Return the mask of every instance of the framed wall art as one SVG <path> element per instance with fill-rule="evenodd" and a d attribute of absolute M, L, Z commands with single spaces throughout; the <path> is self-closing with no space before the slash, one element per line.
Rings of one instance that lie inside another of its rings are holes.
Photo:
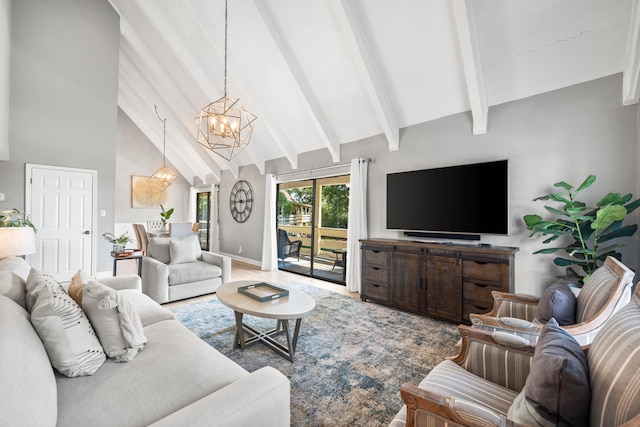
<path fill-rule="evenodd" d="M 161 191 L 149 182 L 149 177 L 145 176 L 131 176 L 131 207 L 141 209 L 156 208 L 162 204 L 166 204 L 168 196 L 168 190 Z"/>

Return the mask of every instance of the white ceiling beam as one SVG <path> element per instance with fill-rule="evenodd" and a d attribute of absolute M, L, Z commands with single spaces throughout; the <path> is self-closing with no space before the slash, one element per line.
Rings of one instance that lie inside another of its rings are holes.
<path fill-rule="evenodd" d="M 360 54 L 356 61 L 359 65 L 359 73 L 378 117 L 389 145 L 389 150 L 394 151 L 398 150 L 400 145 L 399 128 L 379 72 L 368 42 L 361 25 L 359 17 L 352 0 L 341 0 L 342 7 L 356 44 Z"/>
<path fill-rule="evenodd" d="M 623 71 L 623 105 L 627 106 L 637 104 L 640 98 L 640 20 L 640 8 L 638 4 L 638 0 L 632 0 L 632 7 L 625 51 Z"/>
<path fill-rule="evenodd" d="M 267 28 L 283 59 L 287 65 L 301 92 L 305 101 L 305 105 L 325 145 L 329 151 L 334 162 L 340 162 L 340 143 L 323 110 L 311 86 L 298 62 L 293 54 L 289 45 L 282 35 L 270 9 L 264 0 L 254 0 L 253 2 Z"/>
<path fill-rule="evenodd" d="M 472 129 L 473 135 L 484 134 L 487 132 L 488 122 L 488 105 L 480 53 L 475 22 L 475 15 L 473 12 L 472 0 L 452 0 L 452 4 L 455 18 L 459 44 L 462 58 L 473 121 Z"/>
<path fill-rule="evenodd" d="M 154 27 L 160 32 L 172 52 L 190 74 L 195 84 L 199 85 L 202 92 L 206 92 L 200 82 L 211 80 L 211 76 L 189 52 L 188 46 L 183 45 L 184 37 L 176 32 L 174 27 L 158 9 L 153 9 L 153 5 L 149 3 L 142 4 L 138 2 L 140 8 Z M 192 22 L 196 22 L 200 31 L 205 34 L 206 52 L 213 52 L 223 63 L 223 57 L 217 44 L 213 40 L 208 30 L 203 27 L 200 15 L 194 10 L 190 3 L 182 5 L 183 10 L 191 15 Z M 297 166 L 297 153 L 293 145 L 283 132 L 269 134 L 277 146 L 290 163 Z M 260 103 L 252 102 L 260 112 L 260 122 L 277 123 L 268 113 L 269 107 Z M 248 81 L 244 78 L 234 79 L 234 86 L 242 89 L 242 85 L 237 81 Z M 266 128 L 272 130 L 277 127 L 273 125 Z M 241 152 L 240 156 L 246 154 Z"/>
<path fill-rule="evenodd" d="M 121 24 L 122 34 L 126 44 L 123 46 L 121 41 L 121 51 L 135 66 L 148 81 L 157 94 L 155 104 L 159 104 L 158 100 L 162 100 L 162 105 L 171 117 L 169 124 L 178 128 L 181 136 L 180 141 L 186 141 L 190 148 L 190 153 L 206 163 L 213 174 L 220 178 L 221 162 L 204 155 L 206 149 L 196 141 L 192 132 L 184 121 L 179 111 L 190 110 L 196 110 L 173 81 L 128 22 Z M 188 123 L 195 127 L 193 121 Z M 134 54 L 136 58 L 132 58 Z"/>
<path fill-rule="evenodd" d="M 167 157 L 172 163 L 174 160 L 173 156 L 177 155 L 185 160 L 187 164 L 192 165 L 198 171 L 197 175 L 202 178 L 211 172 L 220 178 L 221 169 L 210 159 L 202 155 L 204 150 L 194 139 L 191 133 L 184 125 L 174 111 L 161 105 L 163 109 L 163 116 L 168 118 L 167 133 L 172 135 L 167 140 L 167 153 Z M 137 96 L 140 102 L 147 106 L 151 117 L 155 118 L 156 114 L 152 106 L 158 104 L 157 100 L 164 99 L 157 91 L 158 86 L 149 81 L 149 73 L 139 69 L 135 63 L 121 47 L 120 64 L 120 77 L 129 83 L 127 87 L 132 96 Z M 171 105 L 171 103 L 164 100 L 165 105 Z M 153 98 L 157 102 L 150 102 Z"/>

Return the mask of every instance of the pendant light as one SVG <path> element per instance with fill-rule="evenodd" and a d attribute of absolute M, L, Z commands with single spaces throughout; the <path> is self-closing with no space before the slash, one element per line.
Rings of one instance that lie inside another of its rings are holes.
<path fill-rule="evenodd" d="M 225 24 L 224 31 L 225 35 L 224 50 L 224 90 L 223 97 L 202 108 L 195 116 L 195 120 L 197 127 L 197 142 L 229 161 L 237 155 L 248 146 L 253 132 L 256 116 L 246 110 L 239 99 L 227 98 L 227 81 L 228 7 L 227 0 L 225 0 Z"/>
<path fill-rule="evenodd" d="M 160 116 L 156 105 L 154 105 L 156 114 L 159 120 L 163 122 L 163 165 L 155 171 L 148 181 L 161 191 L 165 190 L 177 179 L 177 174 L 170 168 L 166 164 L 166 118 L 162 119 Z"/>

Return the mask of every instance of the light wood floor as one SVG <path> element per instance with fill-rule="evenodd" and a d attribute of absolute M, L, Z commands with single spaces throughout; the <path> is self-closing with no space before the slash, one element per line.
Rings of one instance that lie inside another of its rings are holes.
<path fill-rule="evenodd" d="M 277 283 L 293 280 L 297 282 L 318 287 L 327 290 L 359 299 L 359 293 L 355 292 L 348 292 L 345 286 L 279 270 L 270 272 L 262 271 L 259 267 L 232 259 L 232 264 L 231 281 L 249 280 L 262 281 Z M 163 304 L 164 307 L 169 308 L 190 304 L 195 302 L 204 301 L 215 298 L 215 294 L 210 294 L 179 301 Z M 137 274 L 137 267 L 135 261 L 124 260 L 118 262 L 118 275 L 127 274 Z"/>

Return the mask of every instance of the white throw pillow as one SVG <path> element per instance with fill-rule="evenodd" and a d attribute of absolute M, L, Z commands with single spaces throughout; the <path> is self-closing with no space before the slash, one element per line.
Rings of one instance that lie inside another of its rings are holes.
<path fill-rule="evenodd" d="M 139 315 L 131 303 L 123 295 L 112 288 L 91 279 L 84 287 L 82 299 L 82 308 L 91 322 L 108 357 L 115 358 L 115 362 L 126 362 L 132 360 L 144 346 L 147 341 Z"/>
<path fill-rule="evenodd" d="M 31 312 L 34 304 L 40 292 L 44 287 L 46 283 L 50 283 L 54 284 L 57 283 L 51 276 L 45 274 L 41 271 L 34 268 L 31 268 L 25 284 L 25 301 L 26 307 L 28 312 Z"/>
<path fill-rule="evenodd" d="M 170 264 L 176 264 L 194 262 L 198 260 L 201 255 L 201 251 L 199 241 L 196 235 L 192 235 L 179 238 L 171 238 L 169 242 L 170 256 Z"/>
<path fill-rule="evenodd" d="M 69 377 L 93 375 L 105 361 L 106 357 L 94 330 L 85 314 L 75 301 L 67 294 L 60 284 L 52 280 L 46 280 L 38 291 L 36 300 L 33 306 L 31 314 L 31 321 L 44 345 L 52 365 L 62 374 Z"/>

